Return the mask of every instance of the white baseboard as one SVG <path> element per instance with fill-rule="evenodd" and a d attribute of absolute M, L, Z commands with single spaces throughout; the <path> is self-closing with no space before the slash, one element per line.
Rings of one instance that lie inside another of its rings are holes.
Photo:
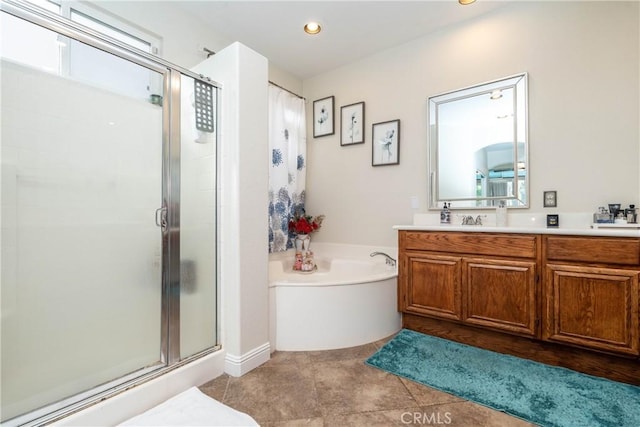
<path fill-rule="evenodd" d="M 266 362 L 270 359 L 270 343 L 268 342 L 242 355 L 238 356 L 227 353 L 225 359 L 225 373 L 235 377 L 241 376 Z"/>

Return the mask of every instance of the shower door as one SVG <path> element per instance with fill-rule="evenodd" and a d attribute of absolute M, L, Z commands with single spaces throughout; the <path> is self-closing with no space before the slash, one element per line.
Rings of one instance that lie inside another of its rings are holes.
<path fill-rule="evenodd" d="M 217 88 L 183 74 L 180 78 L 180 222 L 180 351 L 174 356 L 182 360 L 217 344 L 217 289 L 215 285 L 217 273 L 216 200 L 216 144 Z"/>
<path fill-rule="evenodd" d="M 174 276 L 179 287 L 180 266 L 170 273 L 169 241 L 172 229 L 161 229 L 168 219 L 176 227 L 180 203 L 167 180 L 170 145 L 166 123 L 172 113 L 169 100 L 178 88 L 172 87 L 169 70 L 134 63 L 2 12 L 1 107 L 2 204 L 1 209 L 2 231 L 1 334 L 2 422 L 66 398 L 111 386 L 113 379 L 127 380 L 161 368 L 172 362 L 167 358 L 168 338 L 160 335 L 171 327 L 163 294 L 168 295 L 167 280 Z M 77 51 L 91 51 L 88 78 L 60 73 L 59 53 L 75 44 Z M 133 77 L 146 85 L 147 96 L 131 95 L 124 89 Z"/>

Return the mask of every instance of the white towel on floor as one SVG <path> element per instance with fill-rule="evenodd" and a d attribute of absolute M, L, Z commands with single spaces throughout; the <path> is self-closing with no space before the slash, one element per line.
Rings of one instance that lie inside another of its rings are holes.
<path fill-rule="evenodd" d="M 121 426 L 153 426 L 157 427 L 164 426 L 259 426 L 255 420 L 250 416 L 213 399 L 203 393 L 197 387 L 192 387 L 157 406 L 118 425 Z"/>

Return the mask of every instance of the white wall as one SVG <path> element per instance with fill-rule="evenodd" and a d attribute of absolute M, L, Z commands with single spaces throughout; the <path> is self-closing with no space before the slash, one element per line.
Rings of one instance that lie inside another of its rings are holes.
<path fill-rule="evenodd" d="M 427 212 L 427 184 L 426 101 L 429 96 L 525 71 L 529 73 L 529 126 L 531 185 L 530 190 L 531 212 L 561 213 L 593 212 L 600 206 L 612 202 L 640 205 L 639 94 L 639 4 L 635 2 L 534 2 L 510 4 L 480 18 L 413 41 L 303 82 L 304 96 L 311 101 L 334 94 L 336 110 L 336 134 L 331 136 L 313 139 L 310 125 L 308 143 L 307 209 L 310 214 L 327 214 L 322 230 L 313 237 L 318 241 L 396 246 L 396 232 L 390 228 L 395 224 L 410 224 L 414 213 Z M 400 166 L 371 167 L 371 124 L 392 119 L 401 119 Z M 341 147 L 339 139 L 340 106 L 365 101 L 365 144 Z M 558 209 L 542 208 L 542 193 L 546 190 L 558 190 Z M 419 197 L 420 209 L 411 209 L 410 196 Z M 310 107 L 307 120 L 312 120 Z"/>
<path fill-rule="evenodd" d="M 222 322 L 222 343 L 227 352 L 225 371 L 232 375 L 241 375 L 269 359 L 268 298 L 268 228 L 267 217 L 268 195 L 267 180 L 255 177 L 266 177 L 268 173 L 268 110 L 267 59 L 243 45 L 235 43 L 197 66 L 193 70 L 222 83 L 220 142 L 220 189 L 219 252 Z"/>

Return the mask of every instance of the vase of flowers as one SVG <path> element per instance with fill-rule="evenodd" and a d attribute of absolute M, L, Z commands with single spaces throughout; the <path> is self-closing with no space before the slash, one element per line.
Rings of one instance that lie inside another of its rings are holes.
<path fill-rule="evenodd" d="M 321 226 L 325 215 L 320 215 L 315 217 L 308 215 L 303 210 L 296 213 L 289 221 L 289 231 L 295 235 L 294 241 L 295 249 L 295 261 L 293 266 L 293 270 L 304 272 L 311 272 L 316 270 L 316 265 L 313 259 L 313 254 L 310 250 L 311 233 L 316 232 Z"/>
<path fill-rule="evenodd" d="M 305 211 L 301 210 L 296 212 L 294 216 L 290 219 L 289 224 L 289 231 L 297 235 L 302 234 L 310 234 L 319 230 L 321 226 L 325 216 L 321 215 L 314 217 L 310 215 L 307 215 Z"/>

